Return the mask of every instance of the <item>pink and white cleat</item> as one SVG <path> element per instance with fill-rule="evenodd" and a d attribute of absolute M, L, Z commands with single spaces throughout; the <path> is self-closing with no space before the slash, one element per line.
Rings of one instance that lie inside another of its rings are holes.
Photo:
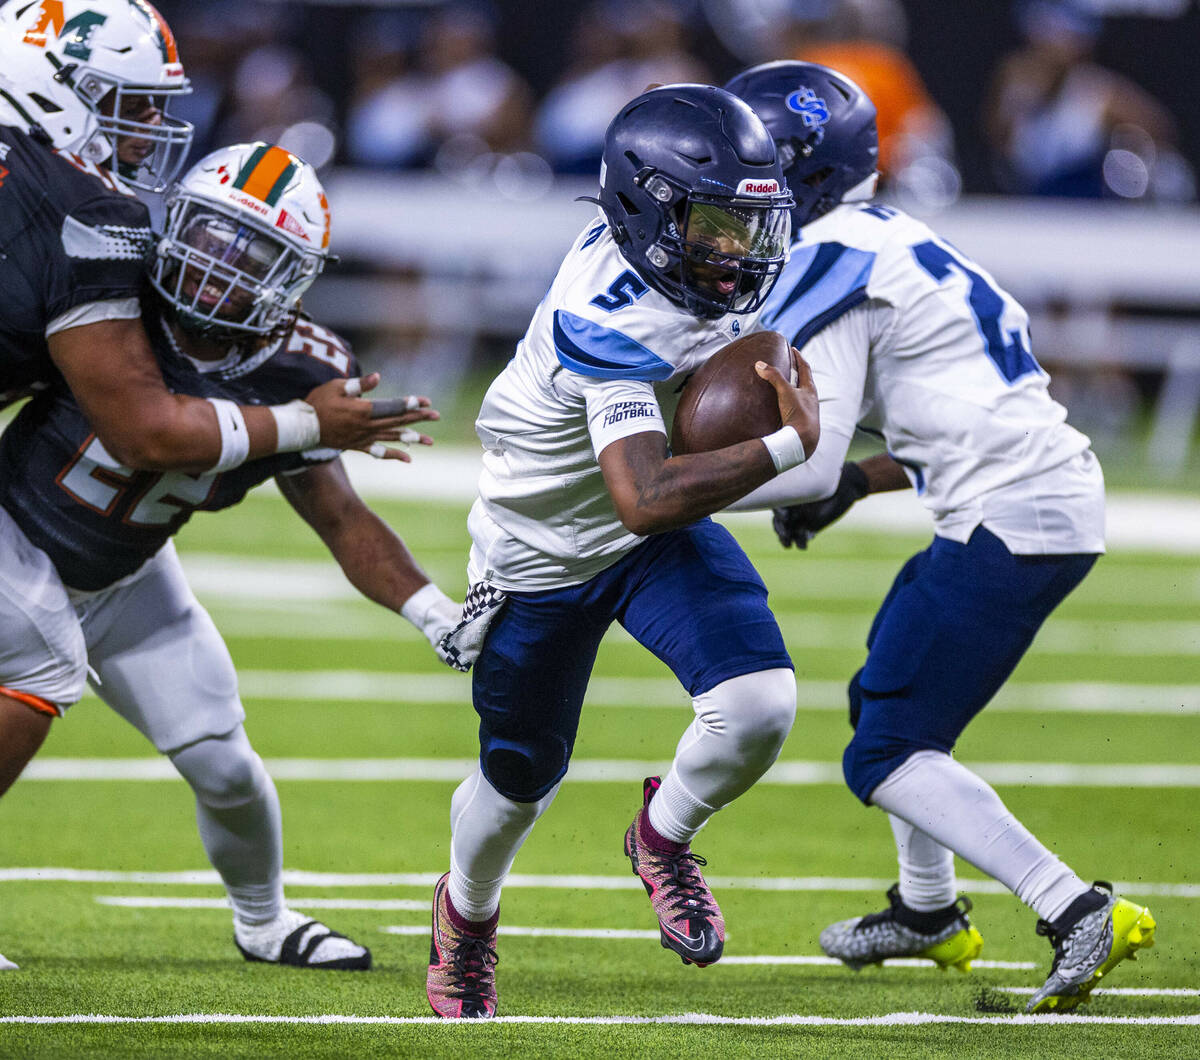
<path fill-rule="evenodd" d="M 719 908 L 700 871 L 706 859 L 692 853 L 688 844 L 675 843 L 660 836 L 651 827 L 648 817 L 648 805 L 661 783 L 657 776 L 644 780 L 643 805 L 625 834 L 624 849 L 631 862 L 633 872 L 641 879 L 659 921 L 661 945 L 677 953 L 684 963 L 704 967 L 717 961 L 722 956 L 725 934 L 724 920 Z"/>

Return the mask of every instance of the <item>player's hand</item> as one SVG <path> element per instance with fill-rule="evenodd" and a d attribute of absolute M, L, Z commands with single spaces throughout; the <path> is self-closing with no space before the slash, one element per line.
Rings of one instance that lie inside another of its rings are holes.
<path fill-rule="evenodd" d="M 409 424 L 440 419 L 440 414 L 430 406 L 429 398 L 416 398 L 415 408 L 405 398 L 403 411 L 393 404 L 383 410 L 392 414 L 377 416 L 375 403 L 361 396 L 376 387 L 381 379 L 378 373 L 372 373 L 357 380 L 331 380 L 314 389 L 304 398 L 316 410 L 321 429 L 321 445 L 339 449 L 359 449 L 379 458 L 410 461 L 411 457 L 405 451 L 382 444 L 388 442 L 432 444 L 432 439 L 408 428 Z"/>
<path fill-rule="evenodd" d="M 796 349 L 792 346 L 791 351 L 796 380 L 794 385 L 776 369 L 762 361 L 754 365 L 757 374 L 772 385 L 776 392 L 782 425 L 793 427 L 799 436 L 806 455 L 810 455 L 815 451 L 820 434 L 818 397 L 809 366 Z"/>
<path fill-rule="evenodd" d="M 836 491 L 829 497 L 819 501 L 799 504 L 773 510 L 773 528 L 784 548 L 794 545 L 804 550 L 808 543 L 818 532 L 838 519 L 855 503 L 868 493 L 868 477 L 856 463 L 848 462 L 843 466 Z"/>

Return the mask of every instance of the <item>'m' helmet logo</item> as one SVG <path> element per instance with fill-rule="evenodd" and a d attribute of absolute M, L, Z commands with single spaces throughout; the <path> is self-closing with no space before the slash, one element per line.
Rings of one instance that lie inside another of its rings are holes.
<path fill-rule="evenodd" d="M 810 129 L 818 129 L 829 121 L 830 114 L 825 100 L 817 96 L 813 90 L 805 88 L 800 88 L 788 95 L 785 101 L 787 108 L 800 115 L 805 126 Z"/>
<path fill-rule="evenodd" d="M 90 41 L 96 29 L 107 21 L 107 16 L 93 11 L 84 11 L 68 21 L 65 17 L 62 0 L 42 0 L 37 20 L 27 31 L 22 42 L 44 48 L 48 46 L 49 34 L 66 39 L 63 51 L 65 55 L 84 61 L 89 59 L 92 51 Z"/>

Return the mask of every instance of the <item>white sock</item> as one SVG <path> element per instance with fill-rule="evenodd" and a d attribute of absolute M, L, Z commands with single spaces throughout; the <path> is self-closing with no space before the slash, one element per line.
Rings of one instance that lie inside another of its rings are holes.
<path fill-rule="evenodd" d="M 907 907 L 919 912 L 929 912 L 943 909 L 956 901 L 957 891 L 953 853 L 917 828 L 892 813 L 888 817 L 894 835 L 898 858 L 900 897 Z"/>
<path fill-rule="evenodd" d="M 793 671 L 783 668 L 754 672 L 725 681 L 693 699 L 695 719 L 679 740 L 672 766 L 650 804 L 649 814 L 652 827 L 667 840 L 689 843 L 711 816 L 750 788 L 773 764 L 794 720 L 796 687 Z"/>
<path fill-rule="evenodd" d="M 281 814 L 277 792 L 258 755 L 253 751 L 241 727 L 226 736 L 204 740 L 171 754 L 172 762 L 196 792 L 196 816 L 200 837 L 208 858 L 221 877 L 233 907 L 235 918 L 247 924 L 263 924 L 276 918 L 283 910 Z"/>
<path fill-rule="evenodd" d="M 1070 903 L 1091 888 L 1046 848 L 1011 813 L 989 785 L 945 753 L 920 750 L 889 775 L 873 792 L 869 801 L 905 821 L 995 879 L 1000 881 L 1044 919 L 1055 920 Z"/>
<path fill-rule="evenodd" d="M 476 922 L 488 921 L 498 910 L 501 888 L 519 849 L 531 831 L 535 822 L 550 805 L 559 789 L 558 784 L 537 803 L 518 803 L 498 793 L 478 768 L 454 792 L 451 808 L 451 868 L 448 886 L 452 906 L 463 918 Z"/>

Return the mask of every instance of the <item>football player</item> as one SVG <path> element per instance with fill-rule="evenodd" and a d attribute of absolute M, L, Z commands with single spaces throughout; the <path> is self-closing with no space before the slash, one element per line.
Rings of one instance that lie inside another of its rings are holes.
<path fill-rule="evenodd" d="M 72 622 L 61 622 L 59 654 L 48 657 L 37 637 L 6 641 L 0 661 L 0 684 L 17 689 L 36 679 L 56 690 L 46 701 L 65 705 L 79 699 L 90 663 L 99 695 L 167 755 L 195 792 L 201 840 L 226 887 L 234 911 L 235 941 L 246 959 L 320 968 L 368 968 L 368 950 L 282 904 L 280 810 L 274 785 L 247 739 L 232 660 L 218 632 L 186 583 L 170 538 L 194 512 L 228 509 L 257 484 L 273 477 L 296 511 L 318 532 L 352 583 L 371 599 L 403 615 L 435 641 L 457 621 L 461 610 L 430 582 L 396 534 L 364 504 L 349 483 L 336 450 L 326 447 L 259 457 L 234 467 L 189 473 L 135 470 L 108 452 L 71 391 L 60 385 L 35 395 L 0 439 L 0 505 L 20 535 L 11 546 L 37 555 L 70 601 Z M 223 148 L 200 161 L 168 196 L 166 232 L 155 248 L 145 322 L 171 390 L 224 405 L 287 403 L 326 383 L 353 391 L 360 385 L 357 362 L 340 337 L 299 314 L 299 300 L 328 257 L 330 219 L 324 192 L 313 168 L 279 147 L 260 143 Z M 410 398 L 399 422 L 437 419 L 427 399 Z M 408 428 L 401 441 L 431 441 Z"/>
<path fill-rule="evenodd" d="M 327 445 L 350 449 L 397 437 L 404 424 L 396 418 L 371 421 L 371 402 L 347 395 L 335 379 L 287 404 L 247 407 L 168 391 L 142 328 L 138 299 L 151 237 L 148 213 L 130 188 L 162 189 L 175 172 L 191 139 L 191 127 L 166 115 L 169 104 L 189 88 L 170 28 L 147 0 L 13 0 L 0 6 L 0 337 L 0 406 L 62 378 L 108 451 L 125 466 L 158 470 L 227 471 L 248 458 Z M 57 659 L 72 656 L 74 614 L 51 569 L 1 512 L 0 535 L 5 541 L 0 584 L 0 660 L 42 639 L 48 654 L 42 664 L 17 666 L 27 682 L 0 688 L 0 793 L 8 787 L 44 739 L 52 716 L 69 703 L 72 690 L 51 679 Z M 368 391 L 378 380 L 370 375 L 360 385 Z"/>
<path fill-rule="evenodd" d="M 484 451 L 479 497 L 469 516 L 471 589 L 462 627 L 443 642 L 462 667 L 474 663 L 473 700 L 481 720 L 479 765 L 453 795 L 450 871 L 436 885 L 427 996 L 438 1016 L 486 1018 L 496 1014 L 495 959 L 500 890 L 517 850 L 557 792 L 571 755 L 585 691 L 601 637 L 614 620 L 671 667 L 693 698 L 696 716 L 665 779 L 649 778 L 623 846 L 659 920 L 662 945 L 701 967 L 721 957 L 725 924 L 689 843 L 711 815 L 748 789 L 773 762 L 794 719 L 794 675 L 761 580 L 729 533 L 705 517 L 806 458 L 819 434 L 815 397 L 804 362 L 797 362 L 798 387 L 761 362 L 756 371 L 777 389 L 784 425 L 777 433 L 713 452 L 673 457 L 668 452 L 662 407 L 672 410 L 686 376 L 751 325 L 784 263 L 789 205 L 771 139 L 748 106 L 714 86 L 676 85 L 649 90 L 625 106 L 609 125 L 603 155 L 598 218 L 585 227 L 563 262 L 513 358 L 489 388 L 476 424 Z"/>
<path fill-rule="evenodd" d="M 873 204 L 877 148 L 874 105 L 854 83 L 826 67 L 781 61 L 749 69 L 725 86 L 754 107 L 775 140 L 796 205 L 792 217 L 799 238 L 760 319 L 805 351 L 821 398 L 821 442 L 806 464 L 775 479 L 734 507 L 776 507 L 775 526 L 783 543 L 801 546 L 866 494 L 914 486 L 935 518 L 934 542 L 903 566 L 870 629 L 866 662 L 849 684 L 850 716 L 855 732 L 843 758 L 846 782 L 859 799 L 888 813 L 898 852 L 900 877 L 881 913 L 833 924 L 820 935 L 821 948 L 855 968 L 890 957 L 920 955 L 965 971 L 983 944 L 967 916 L 970 901 L 957 897 L 953 853 L 1001 881 L 1039 915 L 1038 930 L 1054 948 L 1052 971 L 1027 1006 L 1034 1012 L 1074 1008 L 1116 963 L 1152 941 L 1154 922 L 1147 910 L 1084 881 L 1025 829 L 984 781 L 950 757 L 959 734 L 1007 679 L 1049 614 L 1089 571 L 1104 548 L 1104 483 L 1088 439 L 1065 423 L 1065 410 L 1047 395 L 1048 378 L 1031 353 L 1027 313 L 985 270 L 922 223 L 889 206 Z M 887 451 L 858 463 L 844 463 L 855 426 L 880 437 Z"/>

